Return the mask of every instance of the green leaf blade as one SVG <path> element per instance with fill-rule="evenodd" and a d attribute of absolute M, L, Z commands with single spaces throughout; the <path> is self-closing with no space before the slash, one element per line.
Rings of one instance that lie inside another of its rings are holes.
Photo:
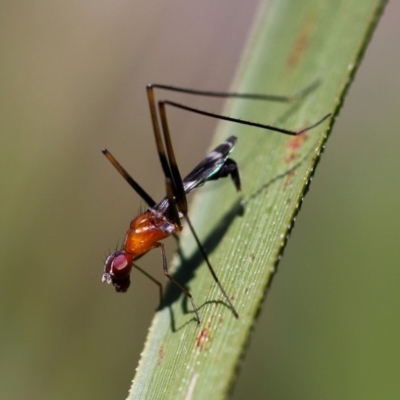
<path fill-rule="evenodd" d="M 244 190 L 237 195 L 229 179 L 208 184 L 197 193 L 190 208 L 192 222 L 210 255 L 210 260 L 241 317 L 237 320 L 225 303 L 206 266 L 202 263 L 194 242 L 187 231 L 183 231 L 180 246 L 181 256 L 176 258 L 177 279 L 188 287 L 200 309 L 201 325 L 197 326 L 189 303 L 181 296 L 176 300 L 176 291 L 170 284 L 166 299 L 166 306 L 155 315 L 130 394 L 130 399 L 224 399 L 231 389 L 240 360 L 269 284 L 277 266 L 296 216 L 326 141 L 330 121 L 326 122 L 297 138 L 226 123 L 221 124 L 214 140 L 214 145 L 230 135 L 238 136 L 237 146 L 232 156 L 239 165 Z M 337 114 L 385 2 L 373 0 L 355 2 L 335 1 L 320 2 L 314 1 L 275 1 L 268 10 L 263 10 L 244 56 L 234 87 L 234 91 L 280 94 L 292 94 L 304 88 L 318 78 L 321 82 L 317 89 L 300 101 L 290 105 L 251 101 L 231 101 L 225 114 L 255 121 L 274 124 L 290 129 L 300 129 L 316 121 L 329 112 Z"/>

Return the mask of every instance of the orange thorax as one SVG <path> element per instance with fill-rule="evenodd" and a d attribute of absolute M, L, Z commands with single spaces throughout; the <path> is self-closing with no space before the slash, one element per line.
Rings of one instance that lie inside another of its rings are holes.
<path fill-rule="evenodd" d="M 156 211 L 151 209 L 150 209 L 131 220 L 130 227 L 126 235 L 124 245 L 124 250 L 132 256 L 134 260 L 144 254 L 153 248 L 157 246 L 157 242 L 166 238 L 174 232 L 180 231 L 181 227 L 177 225 L 172 221 Z"/>

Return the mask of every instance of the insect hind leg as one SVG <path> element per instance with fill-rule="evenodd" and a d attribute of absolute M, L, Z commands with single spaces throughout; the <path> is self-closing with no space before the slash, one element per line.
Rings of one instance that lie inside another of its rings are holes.
<path fill-rule="evenodd" d="M 231 178 L 234 184 L 237 191 L 241 191 L 241 183 L 239 171 L 237 164 L 233 159 L 229 158 L 227 158 L 224 163 L 223 165 L 216 173 L 211 176 L 208 180 L 218 180 L 219 178 L 223 178 L 229 176 L 231 176 Z"/>

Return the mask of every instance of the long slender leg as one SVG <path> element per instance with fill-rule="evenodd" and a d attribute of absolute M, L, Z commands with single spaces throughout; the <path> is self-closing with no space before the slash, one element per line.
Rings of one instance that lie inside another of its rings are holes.
<path fill-rule="evenodd" d="M 150 84 L 146 87 L 151 89 L 154 88 L 183 93 L 194 95 L 204 96 L 209 97 L 232 98 L 238 98 L 247 99 L 268 101 L 279 102 L 291 102 L 299 100 L 303 98 L 316 89 L 320 82 L 318 79 L 305 88 L 290 96 L 276 95 L 265 94 L 247 93 L 224 92 L 200 90 L 183 88 L 169 85 L 159 84 Z"/>
<path fill-rule="evenodd" d="M 150 195 L 137 183 L 121 165 L 107 149 L 103 149 L 102 152 L 121 175 L 136 192 L 150 207 L 152 207 L 157 204 Z"/>
<path fill-rule="evenodd" d="M 164 143 L 161 136 L 161 132 L 157 116 L 157 112 L 155 104 L 154 88 L 164 89 L 198 95 L 224 97 L 237 97 L 249 99 L 257 99 L 281 101 L 291 101 L 305 95 L 315 88 L 318 83 L 314 83 L 302 91 L 296 96 L 274 96 L 244 93 L 232 93 L 201 91 L 156 84 L 157 85 L 147 85 L 147 93 L 150 109 L 153 127 L 158 153 L 165 177 L 170 179 L 172 183 L 174 195 L 178 209 L 185 215 L 187 214 L 187 202 L 182 180 L 177 164 L 172 145 L 166 116 L 165 105 L 168 105 L 202 115 L 210 117 L 256 127 L 290 135 L 298 135 L 317 126 L 332 115 L 328 114 L 314 124 L 299 130 L 289 130 L 265 124 L 258 123 L 225 116 L 200 110 L 170 101 L 162 101 L 158 102 L 159 115 L 161 120 Z"/>
<path fill-rule="evenodd" d="M 196 241 L 197 245 L 205 260 L 209 270 L 223 295 L 228 303 L 235 317 L 238 318 L 239 316 L 236 310 L 219 280 L 215 272 L 201 243 L 187 214 L 187 202 L 182 180 L 179 171 L 174 154 L 168 127 L 164 104 L 163 102 L 158 102 L 159 110 L 162 126 L 162 130 L 167 151 L 168 158 L 170 165 L 170 171 L 176 183 L 175 187 L 176 191 L 175 198 L 178 208 L 178 210 L 182 212 Z M 240 186 L 239 176 L 237 170 L 236 163 L 233 162 L 236 168 L 232 176 L 234 180 L 236 187 Z M 170 200 L 171 209 L 174 209 L 175 204 Z M 167 179 L 167 187 L 168 185 L 168 177 Z"/>
<path fill-rule="evenodd" d="M 147 94 L 150 111 L 154 135 L 158 154 L 163 171 L 166 178 L 170 178 L 174 186 L 173 178 L 171 174 L 170 167 L 165 150 L 161 135 L 161 132 L 158 120 L 157 112 L 153 88 L 149 84 L 146 89 L 147 90 Z"/>
<path fill-rule="evenodd" d="M 157 149 L 165 177 L 167 194 L 174 217 L 176 223 L 180 226 L 178 210 L 182 212 L 186 217 L 187 213 L 187 203 L 182 181 L 176 161 L 171 142 L 164 106 L 159 106 L 165 143 L 167 148 L 168 160 L 166 155 L 161 136 L 156 112 L 153 88 L 148 86 L 147 91 L 153 127 Z M 187 296 L 190 300 L 199 325 L 200 321 L 198 310 L 191 294 L 173 278 L 169 274 L 167 266 L 167 261 L 163 244 L 159 243 L 158 245 L 161 251 L 163 260 L 163 268 L 164 274 L 180 288 Z M 218 280 L 207 258 L 207 263 L 213 276 L 231 307 L 236 317 L 239 315 L 237 313 Z M 204 256 L 206 254 L 199 241 L 195 233 L 197 243 L 200 244 L 201 250 Z M 190 223 L 191 229 L 194 233 L 193 229 Z M 175 201 L 179 202 L 176 205 Z"/>
<path fill-rule="evenodd" d="M 168 169 L 172 167 L 168 162 L 165 156 L 165 151 L 162 143 L 156 110 L 153 90 L 154 88 L 202 96 L 228 98 L 237 98 L 281 102 L 291 102 L 296 101 L 306 96 L 318 86 L 320 82 L 317 80 L 310 84 L 309 86 L 290 96 L 272 95 L 248 93 L 237 93 L 197 90 L 178 87 L 160 84 L 149 84 L 147 87 L 150 109 L 157 146 L 160 156 L 161 162 L 165 176 Z M 216 118 L 240 123 L 271 130 L 291 135 L 296 135 L 311 129 L 321 123 L 331 115 L 329 114 L 315 124 L 298 131 L 291 131 L 271 126 L 240 120 L 202 111 L 173 102 L 166 101 L 163 103 L 200 114 Z M 108 150 L 104 148 L 103 153 L 120 173 L 129 184 L 143 199 L 150 206 L 156 205 L 155 201 L 145 191 L 126 171 L 116 160 Z M 172 145 L 169 138 L 165 144 L 172 149 L 166 153 L 173 155 Z M 172 173 L 171 179 L 179 174 L 179 170 L 176 167 L 176 171 Z M 188 208 L 186 207 L 183 199 L 182 209 Z M 175 157 L 171 165 L 176 166 Z M 183 179 L 178 179 L 178 185 L 173 184 L 179 188 L 179 182 Z M 182 194 L 178 198 L 183 198 Z"/>
<path fill-rule="evenodd" d="M 167 121 L 167 117 L 165 107 L 166 104 L 207 116 L 258 127 L 291 135 L 297 135 L 315 127 L 328 118 L 330 114 L 327 115 L 315 124 L 297 131 L 292 131 L 263 124 L 253 123 L 249 121 L 245 121 L 223 116 L 184 106 L 174 102 L 166 101 L 159 101 L 158 105 L 163 135 L 169 163 L 169 167 L 173 182 L 173 187 L 176 203 L 178 210 L 182 212 L 187 222 L 206 263 L 213 277 L 219 288 L 232 310 L 236 318 L 238 318 L 238 314 L 220 282 L 197 235 L 192 224 L 187 214 L 187 202 L 181 177 L 173 150 Z M 220 170 L 220 174 L 217 174 L 214 179 L 226 176 L 230 172 L 237 188 L 240 189 L 240 183 L 239 176 L 236 165 L 233 160 L 233 163 L 226 162 L 224 169 Z M 175 206 L 170 193 L 169 195 L 170 204 L 173 211 Z M 168 186 L 170 176 L 166 180 Z"/>
<path fill-rule="evenodd" d="M 187 215 L 187 202 L 182 180 L 177 164 L 172 145 L 166 116 L 165 105 L 168 105 L 202 115 L 215 118 L 257 127 L 290 135 L 298 135 L 317 126 L 332 115 L 328 114 L 314 124 L 297 131 L 289 130 L 265 124 L 255 123 L 195 109 L 172 101 L 162 101 L 158 102 L 159 115 L 160 115 L 164 144 L 162 138 L 156 110 L 154 92 L 155 87 L 183 92 L 193 94 L 223 97 L 236 97 L 252 99 L 256 99 L 280 101 L 292 101 L 295 99 L 288 97 L 271 96 L 233 93 L 208 92 L 189 90 L 161 85 L 147 85 L 147 92 L 151 116 L 157 149 L 165 177 L 166 187 L 168 198 L 175 222 L 180 226 L 178 211 L 182 212 L 187 221 L 202 254 L 213 277 L 231 308 L 236 318 L 238 318 L 237 312 L 218 279 L 209 261 L 206 253 L 200 242 L 196 233 Z M 191 301 L 199 322 L 198 312 L 191 295 L 177 282 L 168 274 L 167 265 L 163 246 L 160 244 L 163 257 L 163 262 L 164 274 L 172 280 L 179 287 L 185 292 Z M 310 87 L 301 92 L 299 96 L 303 96 L 315 87 Z M 231 175 L 237 187 L 238 176 Z M 222 173 L 219 177 L 223 177 Z"/>
<path fill-rule="evenodd" d="M 163 270 L 165 276 L 171 280 L 174 284 L 180 288 L 182 292 L 184 292 L 191 302 L 196 318 L 198 325 L 200 324 L 200 319 L 198 311 L 198 309 L 195 304 L 192 296 L 189 291 L 188 291 L 178 282 L 169 274 L 168 269 L 167 260 L 164 245 L 159 242 L 155 245 L 160 248 L 162 256 Z"/>
<path fill-rule="evenodd" d="M 215 272 L 210 263 L 206 252 L 199 239 L 189 218 L 186 214 L 185 218 L 188 223 L 188 224 L 197 244 L 199 249 L 203 256 L 204 260 L 205 260 L 210 272 L 212 275 L 219 288 L 229 305 L 233 313 L 236 318 L 239 318 L 238 312 L 236 310 L 233 304 L 229 298 L 227 294 L 219 280 Z"/>
<path fill-rule="evenodd" d="M 226 121 L 234 122 L 236 123 L 260 128 L 285 134 L 295 136 L 301 134 L 318 126 L 327 119 L 333 115 L 331 113 L 327 114 L 322 118 L 315 123 L 307 127 L 303 128 L 299 130 L 290 130 L 266 124 L 261 123 L 257 123 L 245 120 L 234 118 L 197 109 L 187 106 L 171 101 L 166 101 L 159 102 L 161 103 L 198 114 Z"/>
<path fill-rule="evenodd" d="M 173 194 L 177 204 L 178 210 L 185 214 L 187 213 L 187 202 L 180 173 L 176 161 L 170 137 L 165 111 L 159 105 L 159 110 L 165 147 L 161 136 L 161 132 L 158 120 L 153 87 L 149 84 L 147 87 L 147 93 L 154 133 L 157 149 L 162 167 L 166 178 L 170 179 L 173 189 Z"/>
<path fill-rule="evenodd" d="M 175 196 L 174 189 L 171 179 L 168 177 L 165 178 L 166 190 L 167 198 L 169 203 L 169 207 L 172 214 L 172 217 L 175 224 L 181 229 L 182 229 L 180 218 Z"/>
<path fill-rule="evenodd" d="M 219 280 L 209 260 L 206 252 L 199 239 L 187 214 L 186 195 L 183 188 L 183 182 L 182 185 L 182 195 L 184 196 L 186 208 L 183 210 L 178 207 L 179 211 L 183 213 L 185 218 L 194 237 L 198 247 L 214 279 L 236 318 L 240 317 Z M 174 155 L 173 154 L 172 144 L 170 138 L 169 131 L 166 119 L 165 110 L 162 103 L 160 104 L 160 114 L 167 151 L 170 162 L 172 174 L 175 168 L 178 175 L 176 179 L 181 179 Z M 237 165 L 233 160 L 227 159 L 224 165 L 214 179 L 231 175 L 237 189 L 240 190 L 240 180 Z M 170 179 L 166 177 L 167 189 L 167 194 L 172 211 L 177 213 L 175 202 L 176 198 L 172 198 Z M 181 226 L 178 215 L 178 225 Z M 172 155 L 170 158 L 170 152 L 171 151 Z"/>
<path fill-rule="evenodd" d="M 161 283 L 136 264 L 134 262 L 133 266 L 139 271 L 143 274 L 149 279 L 153 282 L 159 287 L 159 290 L 160 300 L 159 306 L 160 308 L 163 302 L 163 288 Z"/>
<path fill-rule="evenodd" d="M 179 171 L 174 153 L 170 135 L 168 126 L 166 113 L 163 101 L 158 103 L 160 117 L 162 126 L 162 130 L 169 163 L 171 175 L 174 187 L 174 195 L 176 199 L 177 206 L 179 211 L 186 215 L 188 211 L 186 195 L 184 189 L 182 178 Z"/>
<path fill-rule="evenodd" d="M 273 126 L 225 116 L 200 110 L 170 101 L 159 101 L 158 106 L 165 146 L 164 148 L 160 135 L 160 131 L 157 118 L 155 114 L 155 125 L 158 127 L 155 133 L 158 150 L 162 149 L 162 153 L 158 152 L 161 161 L 166 178 L 172 182 L 174 196 L 178 210 L 186 216 L 188 211 L 186 196 L 182 180 L 176 160 L 169 131 L 165 106 L 168 105 L 205 116 L 228 121 L 278 132 L 284 134 L 296 136 L 316 127 L 332 115 L 328 114 L 315 123 L 307 127 L 295 131 Z M 149 96 L 149 102 L 152 102 L 151 108 L 152 112 L 156 113 L 154 102 L 154 95 L 153 88 L 148 85 L 147 89 Z M 205 95 L 210 92 L 189 91 L 192 93 L 201 94 Z M 221 93 L 217 93 L 211 92 L 214 95 L 221 95 Z M 234 93 L 237 98 L 242 94 Z M 185 91 L 180 88 L 173 88 L 180 91 Z M 250 96 L 250 94 L 243 94 L 246 96 Z M 232 177 L 236 183 L 234 175 Z M 170 207 L 175 207 L 172 203 Z M 179 225 L 179 221 L 174 221 Z M 228 92 L 224 95 L 230 95 Z"/>

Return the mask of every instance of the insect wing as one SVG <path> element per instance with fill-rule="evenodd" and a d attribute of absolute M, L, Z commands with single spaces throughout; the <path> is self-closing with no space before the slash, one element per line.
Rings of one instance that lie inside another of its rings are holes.
<path fill-rule="evenodd" d="M 231 136 L 224 142 L 218 146 L 210 153 L 183 179 L 183 183 L 185 194 L 187 194 L 193 190 L 203 185 L 207 181 L 211 179 L 219 171 L 226 161 L 230 153 L 233 149 L 237 139 L 235 136 Z M 162 213 L 168 209 L 169 205 L 169 200 L 165 197 L 153 208 Z"/>
<path fill-rule="evenodd" d="M 207 181 L 211 179 L 221 168 L 224 164 L 230 153 L 233 149 L 237 139 L 235 136 L 231 136 L 224 142 L 215 148 L 212 152 L 208 154 L 206 158 L 201 161 L 183 180 L 184 189 L 186 194 L 195 189 L 203 185 Z"/>

